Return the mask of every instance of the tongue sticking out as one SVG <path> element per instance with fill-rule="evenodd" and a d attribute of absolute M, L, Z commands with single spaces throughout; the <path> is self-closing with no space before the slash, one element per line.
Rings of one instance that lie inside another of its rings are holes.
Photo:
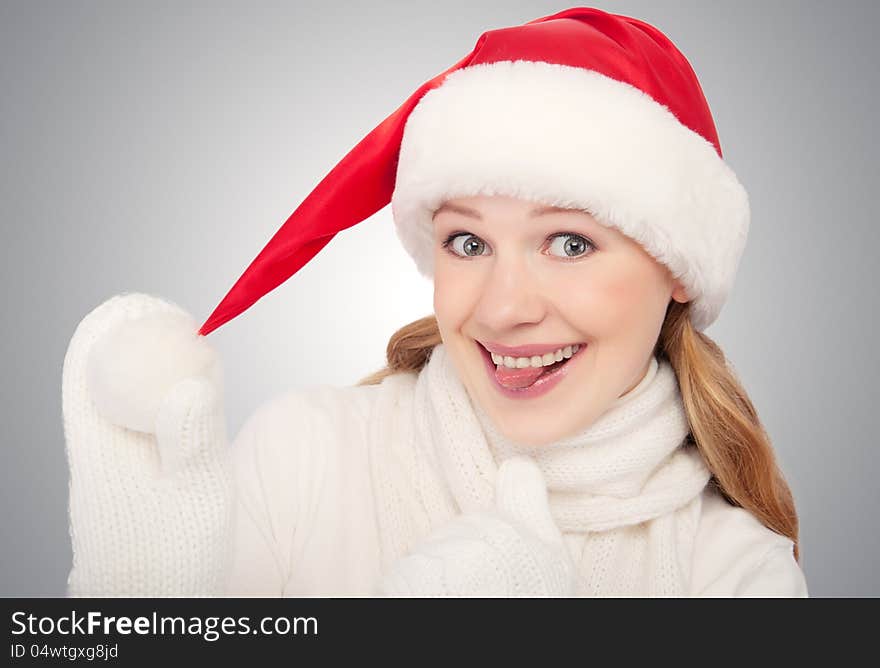
<path fill-rule="evenodd" d="M 533 384 L 536 380 L 547 372 L 554 370 L 566 362 L 567 358 L 548 366 L 539 367 L 509 368 L 503 365 L 497 366 L 495 374 L 498 381 L 502 386 L 513 389 L 519 389 L 527 387 Z"/>

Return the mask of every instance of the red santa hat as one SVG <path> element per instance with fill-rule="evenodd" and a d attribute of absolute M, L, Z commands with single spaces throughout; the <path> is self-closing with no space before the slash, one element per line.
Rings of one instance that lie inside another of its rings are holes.
<path fill-rule="evenodd" d="M 557 206 L 588 210 L 601 223 L 615 228 L 638 242 L 681 281 L 689 294 L 693 326 L 701 331 L 715 320 L 730 291 L 751 222 L 748 195 L 723 157 L 713 118 L 695 73 L 686 58 L 664 34 L 642 20 L 578 6 L 516 26 L 483 32 L 468 55 L 418 88 L 398 109 L 364 137 L 323 179 L 267 243 L 198 331 L 205 335 L 234 318 L 295 273 L 341 231 L 359 223 L 390 203 L 397 235 L 423 275 L 433 276 L 432 213 L 446 198 L 500 193 Z"/>

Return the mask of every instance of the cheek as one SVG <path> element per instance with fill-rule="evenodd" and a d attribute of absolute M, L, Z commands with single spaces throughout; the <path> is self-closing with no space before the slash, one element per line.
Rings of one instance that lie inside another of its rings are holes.
<path fill-rule="evenodd" d="M 610 266 L 604 266 L 578 279 L 567 287 L 568 300 L 566 310 L 586 333 L 599 339 L 603 337 L 618 337 L 640 339 L 652 336 L 659 304 L 665 310 L 665 302 L 658 290 L 657 277 L 637 266 L 630 266 L 620 263 L 612 271 Z"/>
<path fill-rule="evenodd" d="M 433 302 L 434 312 L 442 330 L 452 329 L 465 320 L 471 303 L 468 292 L 472 287 L 472 281 L 468 281 L 462 272 L 450 271 L 442 261 L 436 263 L 433 282 Z"/>

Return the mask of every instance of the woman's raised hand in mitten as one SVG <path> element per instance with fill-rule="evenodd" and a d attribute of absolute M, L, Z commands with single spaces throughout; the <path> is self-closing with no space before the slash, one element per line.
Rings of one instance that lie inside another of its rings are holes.
<path fill-rule="evenodd" d="M 573 567 L 561 534 L 550 513 L 546 485 L 540 470 L 532 459 L 515 457 L 506 460 L 499 466 L 495 489 L 495 509 L 461 514 L 432 533 L 410 554 L 397 561 L 380 581 L 377 594 L 388 596 L 569 596 L 574 594 Z"/>
<path fill-rule="evenodd" d="M 233 484 L 222 403 L 222 372 L 217 354 L 197 332 L 198 324 L 182 308 L 158 298 L 138 293 L 113 296 L 82 319 L 71 340 L 64 361 L 62 384 L 63 421 L 70 476 L 70 530 L 74 560 L 68 581 L 68 595 L 208 595 L 222 593 L 228 569 L 232 522 Z"/>

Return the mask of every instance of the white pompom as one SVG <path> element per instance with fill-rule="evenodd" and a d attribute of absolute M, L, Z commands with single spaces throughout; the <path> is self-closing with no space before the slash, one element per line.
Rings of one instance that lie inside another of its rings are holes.
<path fill-rule="evenodd" d="M 197 322 L 186 313 L 162 311 L 122 322 L 96 341 L 90 353 L 86 371 L 86 380 L 91 397 L 102 416 L 119 426 L 147 433 L 155 433 L 158 410 L 163 399 L 177 382 L 189 377 L 206 377 L 222 389 L 222 370 L 217 353 L 204 337 L 199 335 Z"/>

